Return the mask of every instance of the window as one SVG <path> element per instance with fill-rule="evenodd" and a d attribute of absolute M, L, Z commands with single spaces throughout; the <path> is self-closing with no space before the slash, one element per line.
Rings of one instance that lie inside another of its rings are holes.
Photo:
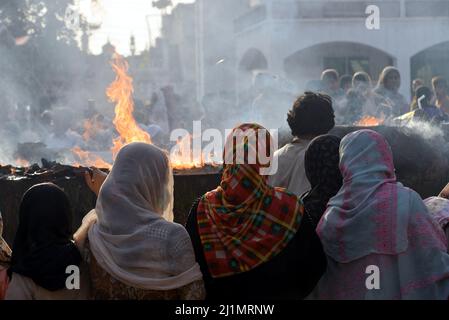
<path fill-rule="evenodd" d="M 325 57 L 323 63 L 324 69 L 332 68 L 337 70 L 340 75 L 347 74 L 351 75 L 359 71 L 364 71 L 369 73 L 369 59 L 364 57 Z"/>

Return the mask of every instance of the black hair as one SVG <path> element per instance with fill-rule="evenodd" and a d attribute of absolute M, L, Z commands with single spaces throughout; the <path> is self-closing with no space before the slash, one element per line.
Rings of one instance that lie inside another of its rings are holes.
<path fill-rule="evenodd" d="M 332 107 L 332 101 L 331 97 L 325 94 L 307 91 L 294 102 L 292 109 L 288 112 L 287 121 L 293 136 L 315 136 L 328 133 L 335 125 L 335 119 L 334 111 Z"/>
<path fill-rule="evenodd" d="M 430 105 L 430 101 L 432 97 L 432 92 L 429 87 L 425 86 L 421 86 L 417 88 L 415 92 L 415 98 L 417 102 L 421 96 L 425 96 L 425 97 L 421 102 L 422 107 L 427 107 Z"/>

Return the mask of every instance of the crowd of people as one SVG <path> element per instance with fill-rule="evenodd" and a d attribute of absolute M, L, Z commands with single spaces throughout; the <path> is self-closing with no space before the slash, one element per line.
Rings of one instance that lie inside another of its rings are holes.
<path fill-rule="evenodd" d="M 356 124 L 365 117 L 375 117 L 381 121 L 392 122 L 416 119 L 438 123 L 449 121 L 449 108 L 448 83 L 444 77 L 438 76 L 432 78 L 431 87 L 424 85 L 424 80 L 416 79 L 412 81 L 413 93 L 413 98 L 410 103 L 399 91 L 401 80 L 399 69 L 388 65 L 382 71 L 376 86 L 373 85 L 370 75 L 362 70 L 351 75 L 339 75 L 335 68 L 322 71 L 321 80 L 309 83 L 309 88 L 330 95 L 333 100 L 337 123 L 351 125 Z"/>
<path fill-rule="evenodd" d="M 249 133 L 245 139 L 235 139 L 231 133 L 225 146 L 232 146 L 232 162 L 224 164 L 219 186 L 194 200 L 185 226 L 173 222 L 173 176 L 167 154 L 156 146 L 142 143 L 131 143 L 120 149 L 109 175 L 97 170 L 85 174 L 85 182 L 97 196 L 96 207 L 85 216 L 79 229 L 73 234 L 70 229 L 72 216 L 68 198 L 64 191 L 50 182 L 33 186 L 23 196 L 19 212 L 19 226 L 11 249 L 1 239 L 0 298 L 11 299 L 203 299 L 210 301 L 262 299 L 436 299 L 447 300 L 449 296 L 449 184 L 437 196 L 425 199 L 396 180 L 392 151 L 386 139 L 379 133 L 366 129 L 350 133 L 341 139 L 328 133 L 336 125 L 333 104 L 336 97 L 308 90 L 295 101 L 286 118 L 294 139 L 274 154 L 278 164 L 278 171 L 271 176 L 261 174 L 261 169 L 267 164 L 250 160 L 249 153 L 266 154 L 271 142 L 269 131 L 263 131 L 267 139 L 250 136 L 264 128 L 257 123 L 246 123 L 236 126 L 233 132 Z M 373 99 L 383 94 L 396 103 L 393 112 L 398 115 L 407 110 L 403 97 L 391 88 L 399 86 L 397 69 L 384 69 L 380 90 L 370 94 Z M 80 267 L 80 290 L 67 288 L 67 266 Z M 379 283 L 372 288 L 367 285 L 367 267 L 378 267 Z M 367 74 L 356 74 L 351 84 L 365 81 Z M 244 150 L 244 163 L 236 160 L 238 150 Z M 335 75 L 331 72 L 324 75 L 324 80 Z"/>

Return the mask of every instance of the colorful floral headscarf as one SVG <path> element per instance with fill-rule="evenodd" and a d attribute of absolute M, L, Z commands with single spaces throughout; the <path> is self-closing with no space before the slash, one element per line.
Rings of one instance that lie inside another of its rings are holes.
<path fill-rule="evenodd" d="M 206 260 L 212 277 L 221 277 L 248 271 L 271 259 L 283 250 L 296 233 L 303 215 L 303 206 L 299 199 L 294 195 L 281 188 L 273 188 L 267 184 L 267 176 L 261 175 L 260 170 L 265 166 L 265 162 L 261 161 L 259 156 L 261 152 L 265 154 L 270 145 L 271 137 L 267 130 L 256 124 L 243 124 L 233 130 L 226 143 L 225 154 L 229 151 L 228 158 L 232 160 L 225 164 L 221 182 L 219 187 L 203 196 L 199 203 L 197 213 L 198 228 Z M 238 161 L 239 150 L 244 152 L 244 161 Z M 251 161 L 251 154 L 257 154 L 256 161 Z"/>

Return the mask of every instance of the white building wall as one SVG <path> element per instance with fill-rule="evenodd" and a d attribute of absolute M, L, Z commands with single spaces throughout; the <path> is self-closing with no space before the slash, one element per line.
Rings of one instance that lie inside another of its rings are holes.
<path fill-rule="evenodd" d="M 256 48 L 262 51 L 268 60 L 269 72 L 280 75 L 285 75 L 283 61 L 288 57 L 298 51 L 319 44 L 331 42 L 351 42 L 363 44 L 383 51 L 394 58 L 394 64 L 401 70 L 402 84 L 400 90 L 406 97 L 410 97 L 410 60 L 412 56 L 436 44 L 449 41 L 449 18 L 445 17 L 435 18 L 412 18 L 408 17 L 382 18 L 381 11 L 380 30 L 368 30 L 365 26 L 365 18 L 302 19 L 270 19 L 267 11 L 267 18 L 262 21 L 250 26 L 236 34 L 236 43 L 237 57 L 241 58 L 248 49 Z"/>

